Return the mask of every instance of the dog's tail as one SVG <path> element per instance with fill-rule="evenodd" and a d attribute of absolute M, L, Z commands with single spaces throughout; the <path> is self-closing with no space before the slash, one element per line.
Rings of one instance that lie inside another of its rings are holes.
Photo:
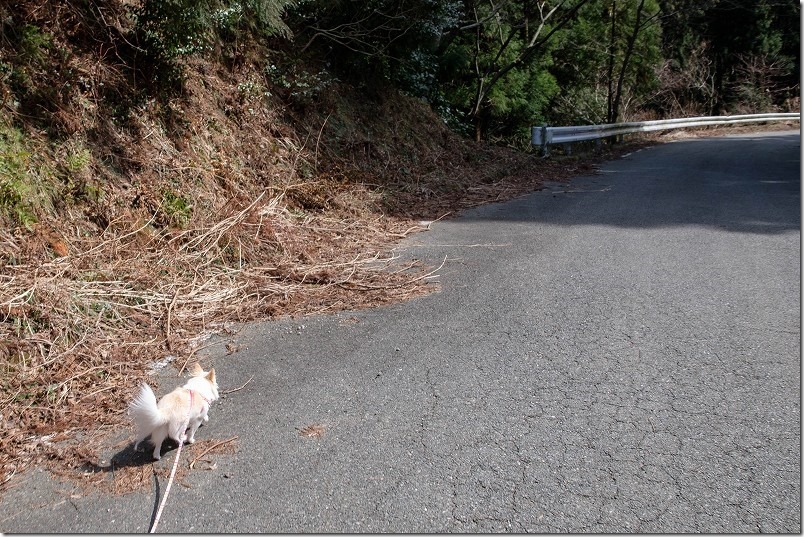
<path fill-rule="evenodd" d="M 135 423 L 140 429 L 149 430 L 168 422 L 168 418 L 162 414 L 157 405 L 157 400 L 152 390 L 148 384 L 143 383 L 138 394 L 129 404 L 129 414 Z"/>

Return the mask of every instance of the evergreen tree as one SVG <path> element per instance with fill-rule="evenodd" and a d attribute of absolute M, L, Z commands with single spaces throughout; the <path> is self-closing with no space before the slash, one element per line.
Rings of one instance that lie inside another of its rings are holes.
<path fill-rule="evenodd" d="M 560 34 L 556 47 L 554 72 L 561 88 L 560 93 L 555 100 L 554 121 L 570 123 L 612 123 L 618 121 L 624 111 L 632 116 L 658 85 L 657 72 L 661 64 L 661 28 L 659 22 L 660 10 L 655 0 L 593 0 L 579 12 L 578 18 Z"/>

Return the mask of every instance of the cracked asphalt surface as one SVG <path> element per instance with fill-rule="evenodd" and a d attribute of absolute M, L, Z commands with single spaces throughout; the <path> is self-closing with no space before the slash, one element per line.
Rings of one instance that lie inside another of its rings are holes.
<path fill-rule="evenodd" d="M 391 307 L 252 325 L 233 338 L 242 350 L 227 357 L 221 347 L 211 348 L 205 363 L 216 366 L 223 391 L 251 382 L 214 405 L 198 439 L 239 437 L 238 453 L 215 455 L 216 470 L 191 472 L 170 494 L 159 532 L 728 532 L 801 532 L 800 135 L 789 132 L 678 141 L 644 150 L 602 166 L 601 174 L 558 184 L 512 202 L 481 207 L 406 240 L 397 253 L 440 265 L 441 292 Z M 70 499 L 70 488 L 37 471 L 3 497 L 0 532 L 145 532 L 153 514 L 157 489 L 117 497 L 95 493 Z M 299 432 L 312 424 L 324 428 L 321 437 L 305 437 Z M 159 464 L 169 468 L 176 453 L 173 449 Z"/>

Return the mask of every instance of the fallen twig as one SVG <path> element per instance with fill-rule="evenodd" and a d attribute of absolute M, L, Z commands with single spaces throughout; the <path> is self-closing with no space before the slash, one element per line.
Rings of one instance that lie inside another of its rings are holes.
<path fill-rule="evenodd" d="M 217 443 L 203 451 L 202 453 L 197 456 L 190 462 L 189 467 L 192 470 L 195 463 L 199 460 L 205 455 L 214 449 L 237 439 L 238 439 L 238 435 L 228 439 Z"/>
<path fill-rule="evenodd" d="M 177 376 L 181 376 L 187 365 L 195 353 L 199 351 L 216 345 L 220 345 L 223 341 L 218 341 L 206 345 L 194 348 L 188 355 L 184 362 L 182 366 L 179 370 Z"/>
<path fill-rule="evenodd" d="M 254 376 L 253 374 L 250 379 L 248 381 L 238 388 L 226 391 L 220 392 L 221 395 L 223 395 L 231 393 L 238 391 L 242 389 L 249 383 L 253 380 Z"/>

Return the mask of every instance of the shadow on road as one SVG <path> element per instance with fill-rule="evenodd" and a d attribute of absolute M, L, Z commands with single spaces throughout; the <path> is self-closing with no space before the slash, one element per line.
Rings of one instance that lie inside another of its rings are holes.
<path fill-rule="evenodd" d="M 597 175 L 579 177 L 566 184 L 547 185 L 545 189 L 503 206 L 491 205 L 468 211 L 465 216 L 469 220 L 539 222 L 563 226 L 594 225 L 645 228 L 691 226 L 707 226 L 743 233 L 775 234 L 800 229 L 801 217 L 800 134 L 785 132 L 772 134 L 684 140 L 652 147 L 605 164 Z M 594 200 L 600 196 L 609 196 L 612 202 L 601 205 Z"/>
<path fill-rule="evenodd" d="M 138 450 L 134 450 L 134 443 L 130 442 L 121 450 L 116 453 L 109 459 L 108 464 L 100 464 L 88 461 L 83 464 L 82 469 L 84 472 L 95 473 L 112 473 L 126 468 L 135 467 L 140 467 L 153 464 L 155 462 L 152 456 L 153 446 L 146 441 L 141 444 Z M 178 444 L 174 441 L 170 439 L 166 439 L 162 446 L 161 453 L 162 456 L 178 448 Z"/>

